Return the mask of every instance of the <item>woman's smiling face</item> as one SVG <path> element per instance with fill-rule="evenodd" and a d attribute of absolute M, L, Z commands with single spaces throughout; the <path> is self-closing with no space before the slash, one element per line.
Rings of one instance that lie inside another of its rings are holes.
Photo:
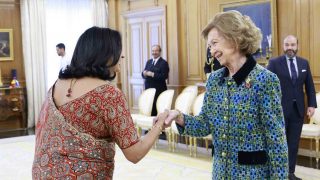
<path fill-rule="evenodd" d="M 207 42 L 209 49 L 210 47 L 210 52 L 213 57 L 217 58 L 217 59 L 220 63 L 220 64 L 224 66 L 230 62 L 230 58 L 236 53 L 236 49 L 235 46 L 222 36 L 216 28 L 212 28 L 208 34 L 208 38 Z"/>

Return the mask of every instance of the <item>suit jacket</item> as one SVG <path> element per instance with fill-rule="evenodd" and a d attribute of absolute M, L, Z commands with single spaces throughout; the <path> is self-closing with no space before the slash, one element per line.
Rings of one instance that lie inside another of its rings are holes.
<path fill-rule="evenodd" d="M 294 100 L 296 101 L 298 108 L 299 113 L 302 118 L 305 114 L 304 94 L 303 87 L 305 84 L 305 90 L 307 98 L 308 107 L 317 107 L 314 84 L 309 65 L 307 60 L 300 57 L 296 56 L 297 65 L 298 69 L 298 78 L 295 84 L 293 84 L 289 71 L 288 64 L 287 66 L 286 56 L 283 55 L 276 58 L 270 60 L 267 68 L 271 71 L 277 75 L 280 81 L 282 94 L 283 94 L 282 99 L 282 105 L 285 117 L 289 115 L 293 109 L 292 108 L 292 104 Z"/>
<path fill-rule="evenodd" d="M 150 76 L 145 77 L 142 71 L 142 76 L 145 80 L 145 89 L 152 88 L 156 88 L 156 91 L 160 93 L 161 92 L 167 90 L 166 81 L 167 77 L 168 79 L 169 67 L 167 61 L 160 57 L 154 67 L 153 63 L 153 59 L 149 59 L 147 62 L 144 70 L 150 71 L 154 73 L 154 77 L 148 77 Z"/>

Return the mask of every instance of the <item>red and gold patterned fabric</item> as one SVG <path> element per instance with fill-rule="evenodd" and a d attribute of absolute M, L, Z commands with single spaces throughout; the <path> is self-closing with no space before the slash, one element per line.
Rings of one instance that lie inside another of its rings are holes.
<path fill-rule="evenodd" d="M 78 98 L 58 107 L 54 103 L 52 94 L 53 88 L 49 90 L 47 99 L 43 105 L 40 113 L 39 120 L 36 126 L 36 143 L 34 160 L 32 170 L 33 179 L 112 179 L 114 167 L 115 143 L 122 149 L 128 148 L 139 141 L 136 130 L 134 126 L 126 100 L 122 92 L 112 85 L 106 84 L 96 88 Z"/>

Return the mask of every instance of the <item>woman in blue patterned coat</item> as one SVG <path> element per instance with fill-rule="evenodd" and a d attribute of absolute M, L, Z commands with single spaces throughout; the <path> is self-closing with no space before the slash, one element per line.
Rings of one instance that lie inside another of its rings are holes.
<path fill-rule="evenodd" d="M 277 76 L 261 66 L 257 64 L 252 55 L 258 48 L 261 42 L 261 34 L 260 29 L 256 27 L 249 17 L 242 14 L 236 11 L 230 11 L 217 14 L 211 22 L 206 27 L 202 33 L 207 40 L 208 46 L 213 57 L 217 58 L 221 64 L 225 67 L 212 73 L 207 81 L 205 98 L 201 112 L 198 116 L 192 116 L 183 114 L 176 110 L 171 110 L 166 120 L 167 128 L 174 119 L 180 134 L 201 137 L 206 136 L 211 133 L 213 137 L 214 153 L 212 179 L 287 179 L 288 173 L 288 153 L 284 125 L 284 119 L 281 104 L 281 98 L 280 85 Z"/>

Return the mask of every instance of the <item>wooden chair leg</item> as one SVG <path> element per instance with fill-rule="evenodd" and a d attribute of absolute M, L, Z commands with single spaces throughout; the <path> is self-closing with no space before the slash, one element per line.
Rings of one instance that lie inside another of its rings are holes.
<path fill-rule="evenodd" d="M 194 139 L 194 156 L 197 157 L 197 138 L 196 137 L 192 138 Z"/>
<path fill-rule="evenodd" d="M 205 144 L 207 152 L 208 150 L 208 139 L 205 139 Z"/>
<path fill-rule="evenodd" d="M 183 136 L 185 137 L 185 142 L 187 148 L 188 146 L 188 136 Z M 189 145 L 191 143 L 189 140 Z"/>
<path fill-rule="evenodd" d="M 316 162 L 318 166 L 319 158 L 319 138 L 317 138 L 316 141 Z"/>
<path fill-rule="evenodd" d="M 310 141 L 310 158 L 314 157 L 313 156 L 312 151 L 313 153 L 313 149 L 312 145 L 313 147 L 313 142 L 311 138 Z"/>
<path fill-rule="evenodd" d="M 191 137 L 189 137 L 189 155 L 192 156 L 192 148 L 193 144 L 192 146 L 193 142 L 193 138 Z"/>
<path fill-rule="evenodd" d="M 175 147 L 174 145 L 175 149 L 178 145 L 178 137 L 179 135 L 175 133 L 175 137 L 174 135 L 175 139 Z"/>
<path fill-rule="evenodd" d="M 171 135 L 170 131 L 165 132 L 167 133 L 168 141 L 168 150 L 171 151 Z"/>
<path fill-rule="evenodd" d="M 173 145 L 174 141 L 172 137 L 173 135 L 172 131 L 169 132 L 170 140 L 170 151 L 173 151 Z"/>
<path fill-rule="evenodd" d="M 138 126 L 137 128 L 138 136 L 141 137 L 142 135 L 142 129 Z"/>
<path fill-rule="evenodd" d="M 167 139 L 167 144 L 168 142 L 167 146 L 168 144 L 168 150 L 171 151 L 170 144 L 171 144 L 170 141 L 171 141 L 170 132 L 166 131 L 165 132 Z"/>
<path fill-rule="evenodd" d="M 176 135 L 173 131 L 172 133 L 172 152 L 176 151 L 175 150 L 175 149 L 176 143 L 175 145 L 176 141 L 175 143 L 176 139 Z"/>

